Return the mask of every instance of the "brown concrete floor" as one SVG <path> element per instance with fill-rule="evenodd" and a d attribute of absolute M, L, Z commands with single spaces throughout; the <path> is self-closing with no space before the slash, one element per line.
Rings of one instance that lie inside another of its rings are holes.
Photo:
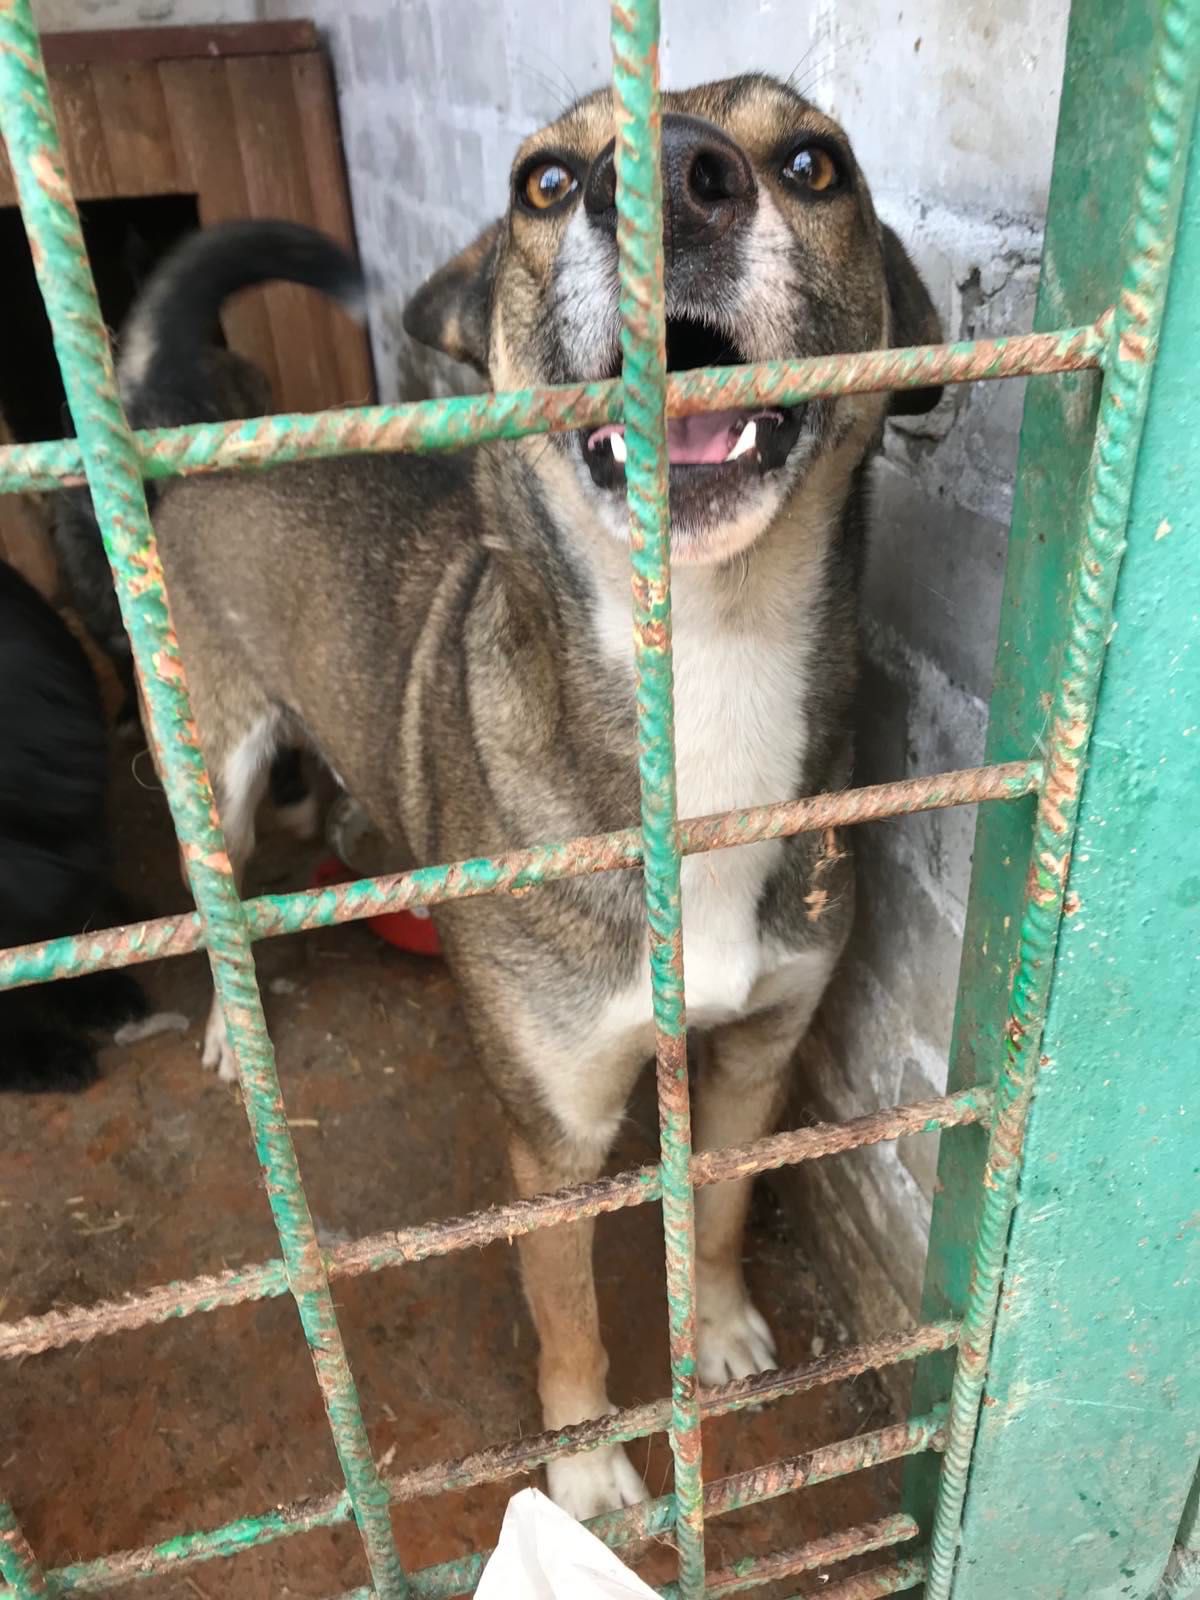
<path fill-rule="evenodd" d="M 47 1565 L 88 1558 L 209 1526 L 341 1484 L 292 1302 L 276 1300 L 200 1316 L 0 1366 L 0 1482 Z M 103 1052 L 103 1079 L 83 1097 L 0 1098 L 0 1314 L 5 1320 L 265 1258 L 277 1250 L 239 1099 L 201 1070 L 197 1051 L 209 984 L 201 956 L 141 969 L 155 1004 L 191 1017 L 192 1029 Z M 473 1068 L 453 985 L 442 964 L 402 956 L 356 925 L 260 944 L 259 967 L 288 1110 L 314 1216 L 325 1241 L 455 1214 L 500 1200 L 506 1193 L 499 1114 Z M 510 1246 L 501 1245 L 336 1284 L 338 1310 L 376 1456 L 399 1470 L 538 1429 L 533 1340 Z M 597 1277 L 618 1405 L 667 1392 L 661 1227 L 657 1208 L 647 1206 L 599 1220 Z M 136 1587 L 148 1600 L 328 1600 L 367 1579 L 355 1533 L 347 1528 L 306 1535 Z M 895 1420 L 876 1383 L 869 1378 L 705 1425 L 707 1477 L 759 1464 Z M 796 1237 L 764 1190 L 748 1238 L 748 1277 L 789 1364 L 844 1338 Z M 805 1491 L 709 1525 L 710 1560 L 781 1548 L 896 1510 L 895 1471 L 886 1468 Z M 187 904 L 175 874 L 170 824 L 149 763 L 119 752 L 115 802 L 125 883 L 151 915 Z M 396 1507 L 393 1524 L 410 1569 L 493 1544 L 506 1500 L 523 1479 Z M 317 853 L 268 837 L 250 889 L 302 885 Z M 612 1169 L 653 1158 L 655 1123 L 652 1096 L 644 1082 Z M 631 1448 L 654 1493 L 670 1486 L 670 1453 L 662 1437 Z M 639 1567 L 652 1583 L 673 1575 L 673 1553 L 661 1547 L 645 1552 Z M 821 1593 L 817 1574 L 757 1594 Z"/>

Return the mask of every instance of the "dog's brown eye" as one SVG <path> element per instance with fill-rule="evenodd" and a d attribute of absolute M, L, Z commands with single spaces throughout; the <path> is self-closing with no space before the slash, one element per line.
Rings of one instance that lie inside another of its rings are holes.
<path fill-rule="evenodd" d="M 833 156 L 821 145 L 802 145 L 790 155 L 784 165 L 783 171 L 785 178 L 813 193 L 827 193 L 839 186 L 840 174 Z"/>
<path fill-rule="evenodd" d="M 538 164 L 528 172 L 523 181 L 523 196 L 527 203 L 536 210 L 546 210 L 564 200 L 578 187 L 577 181 L 571 172 L 560 163 L 551 161 Z"/>

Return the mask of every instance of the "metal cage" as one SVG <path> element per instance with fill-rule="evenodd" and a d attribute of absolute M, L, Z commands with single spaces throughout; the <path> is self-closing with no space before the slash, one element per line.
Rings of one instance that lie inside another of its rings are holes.
<path fill-rule="evenodd" d="M 1095 1086 L 1114 1036 L 1147 1081 L 1113 1093 L 1116 1111 L 1189 1112 L 1180 1068 L 1157 1070 L 1167 1046 L 1110 1018 L 1073 1043 L 1082 1096 L 1042 1113 L 1039 1076 L 1068 1077 L 1062 1043 L 1087 1005 L 1087 959 L 1062 930 L 1103 881 L 1123 883 L 1095 837 L 1088 758 L 1107 713 L 1101 686 L 1125 548 L 1162 553 L 1158 577 L 1130 590 L 1181 629 L 1196 590 L 1180 555 L 1200 474 L 1200 417 L 1171 415 L 1200 341 L 1190 297 L 1167 290 L 1200 262 L 1200 179 L 1187 169 L 1200 68 L 1200 0 L 1075 0 L 1048 237 L 1059 279 L 1043 285 L 1038 332 L 1022 337 L 671 375 L 665 372 L 656 0 L 616 0 L 612 8 L 623 364 L 619 382 L 132 433 L 125 419 L 63 160 L 29 0 L 0 0 L 0 110 L 25 222 L 79 439 L 0 449 L 0 492 L 90 485 L 136 659 L 152 737 L 197 911 L 10 951 L 0 956 L 0 985 L 27 984 L 206 948 L 236 1054 L 239 1083 L 281 1247 L 278 1258 L 108 1302 L 0 1324 L 0 1357 L 18 1357 L 249 1300 L 291 1294 L 299 1311 L 345 1482 L 341 1491 L 84 1563 L 44 1571 L 8 1504 L 0 1502 L 0 1567 L 12 1598 L 106 1592 L 318 1527 L 356 1522 L 371 1582 L 341 1600 L 432 1600 L 473 1590 L 488 1552 L 407 1573 L 392 1533 L 390 1504 L 521 1472 L 569 1452 L 667 1430 L 675 1463 L 673 1492 L 591 1524 L 612 1545 L 665 1534 L 678 1546 L 678 1600 L 736 1592 L 874 1551 L 883 1562 L 823 1589 L 829 1600 L 862 1600 L 923 1586 L 930 1600 L 1009 1594 L 1150 1594 L 1180 1537 L 1159 1594 L 1184 1596 L 1200 1562 L 1195 1521 L 1183 1509 L 1200 1451 L 1200 1362 L 1182 1333 L 1199 1308 L 1195 1270 L 1169 1251 L 1164 1271 L 1179 1293 L 1155 1302 L 1161 1344 L 1170 1344 L 1176 1414 L 1152 1488 L 1131 1467 L 1136 1506 L 1105 1507 L 1118 1526 L 1101 1550 L 1055 1520 L 1051 1462 L 1071 1453 L 1014 1424 L 1027 1418 L 1014 1396 L 1027 1349 L 1012 1297 L 1046 1268 L 1015 1204 L 1041 1172 L 1026 1133 L 1052 1143 Z M 315 891 L 239 900 L 194 729 L 142 480 L 370 450 L 432 450 L 617 420 L 625 422 L 643 827 Z M 1030 390 L 987 766 L 711 817 L 676 818 L 665 417 L 712 409 L 1035 374 L 1076 374 Z M 626 868 L 643 871 L 653 980 L 662 1158 L 655 1166 L 463 1217 L 319 1248 L 290 1134 L 253 968 L 256 939 L 456 898 L 517 892 L 557 877 Z M 680 856 L 815 829 L 983 801 L 950 1091 L 944 1098 L 701 1154 L 691 1152 L 680 915 Z M 572 1427 L 390 1476 L 375 1465 L 334 1307 L 332 1281 L 647 1202 L 663 1207 L 672 1395 Z M 696 1382 L 693 1188 L 932 1129 L 963 1129 L 944 1142 L 923 1325 L 796 1367 L 706 1389 Z M 896 1363 L 918 1360 L 918 1411 L 908 1422 L 704 1484 L 700 1420 Z M 899 1457 L 914 1457 L 904 1511 L 793 1549 L 706 1571 L 704 1522 L 739 1507 Z M 1154 864 L 1163 826 L 1183 832 L 1200 733 L 1133 825 L 1152 873 L 1170 874 L 1176 855 Z M 973 1544 L 970 1503 L 1014 1491 L 1012 1439 L 1046 1502 L 1041 1514 L 1004 1534 L 1004 1505 Z M 1011 1583 L 1002 1548 L 1069 1547 L 1047 1585 Z M 1147 976 L 1136 907 L 1114 903 L 1106 932 L 1131 938 L 1129 958 Z M 1099 122 L 1097 160 L 1122 169 L 1093 193 L 1084 180 L 1088 127 Z M 1129 1433 L 1100 1432 L 1081 1409 L 1075 1443 L 1112 1448 Z M 1119 285 L 1096 241 L 1111 224 L 1123 238 Z M 1167 1132 L 1153 1158 L 1178 1177 L 1191 1166 Z M 1143 1397 L 1167 1381 L 1150 1357 L 1139 1356 Z M 1157 930 L 1174 952 L 1183 912 L 1165 909 Z M 1174 705 L 1185 716 L 1200 706 L 1194 671 Z M 1120 1400 L 1063 1397 L 1062 1406 L 1122 1408 Z M 1149 668 L 1136 635 L 1121 671 Z M 1122 1261 L 1134 1247 L 1118 1229 L 1104 1241 Z M 1177 348 L 1162 338 L 1164 317 L 1179 319 Z M 1086 1262 L 1062 1291 L 1086 1294 Z M 1148 700 L 1137 713 L 1152 727 L 1164 707 Z"/>

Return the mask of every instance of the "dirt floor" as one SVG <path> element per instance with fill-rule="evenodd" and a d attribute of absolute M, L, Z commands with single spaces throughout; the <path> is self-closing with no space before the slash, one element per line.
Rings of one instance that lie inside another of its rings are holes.
<path fill-rule="evenodd" d="M 291 1301 L 272 1299 L 0 1365 L 0 1483 L 47 1566 L 146 1544 L 341 1486 L 318 1392 Z M 199 1033 L 208 998 L 207 965 L 199 955 L 141 969 L 156 1007 L 185 1013 L 190 1029 L 103 1052 L 103 1079 L 83 1097 L 0 1098 L 0 1315 L 6 1320 L 266 1258 L 278 1253 L 239 1099 L 199 1067 Z M 258 969 L 311 1208 L 326 1242 L 471 1210 L 506 1197 L 499 1116 L 474 1069 L 453 985 L 440 962 L 403 956 L 357 925 L 260 944 Z M 396 1471 L 538 1430 L 533 1332 L 519 1291 L 514 1249 L 505 1244 L 336 1284 L 337 1307 L 377 1458 Z M 657 1207 L 645 1206 L 599 1220 L 597 1277 L 618 1405 L 647 1400 L 668 1391 L 661 1229 Z M 352 1528 L 308 1534 L 136 1587 L 152 1600 L 330 1600 L 368 1577 Z M 870 1378 L 705 1424 L 705 1476 L 746 1468 L 897 1420 Z M 783 1548 L 896 1510 L 895 1472 L 886 1468 L 808 1490 L 709 1524 L 710 1560 Z M 748 1276 L 789 1364 L 845 1339 L 796 1237 L 764 1189 L 748 1242 Z M 125 884 L 149 915 L 185 906 L 167 814 L 147 758 L 134 762 L 119 754 L 116 803 Z M 395 1508 L 398 1545 L 409 1569 L 491 1546 L 515 1480 Z M 320 852 L 268 837 L 250 889 L 302 886 Z M 645 1083 L 612 1168 L 652 1159 L 656 1122 Z M 654 1493 L 670 1486 L 667 1443 L 661 1437 L 631 1448 Z M 645 1551 L 640 1569 L 656 1584 L 673 1575 L 671 1551 Z M 821 1593 L 826 1574 L 756 1594 Z"/>

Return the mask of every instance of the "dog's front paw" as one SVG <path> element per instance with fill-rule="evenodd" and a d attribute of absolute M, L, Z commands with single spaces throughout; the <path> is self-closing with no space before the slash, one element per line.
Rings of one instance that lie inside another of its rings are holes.
<path fill-rule="evenodd" d="M 204 1067 L 210 1070 L 215 1069 L 220 1080 L 229 1083 L 235 1082 L 237 1078 L 234 1052 L 228 1039 L 224 1016 L 219 1004 L 214 997 L 206 1026 L 201 1059 Z"/>
<path fill-rule="evenodd" d="M 606 1512 L 637 1504 L 648 1498 L 646 1486 L 620 1445 L 608 1445 L 589 1452 L 562 1458 L 548 1463 L 546 1468 L 548 1492 L 554 1502 L 580 1522 Z"/>
<path fill-rule="evenodd" d="M 765 1320 L 751 1302 L 741 1284 L 718 1291 L 700 1286 L 698 1293 L 698 1366 L 701 1382 L 712 1386 L 775 1368 L 778 1363 L 773 1337 Z"/>

